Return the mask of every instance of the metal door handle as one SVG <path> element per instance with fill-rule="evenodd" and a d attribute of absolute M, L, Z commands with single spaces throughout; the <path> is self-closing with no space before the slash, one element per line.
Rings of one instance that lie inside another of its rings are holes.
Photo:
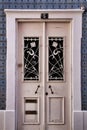
<path fill-rule="evenodd" d="M 51 85 L 49 85 L 49 88 L 51 92 L 51 94 L 55 94 L 54 93 L 52 89 Z"/>
<path fill-rule="evenodd" d="M 38 91 L 38 90 L 40 87 L 40 85 L 38 85 L 36 90 L 35 93 L 36 95 Z"/>
<path fill-rule="evenodd" d="M 48 93 L 48 92 L 46 92 L 45 94 L 47 97 Z"/>

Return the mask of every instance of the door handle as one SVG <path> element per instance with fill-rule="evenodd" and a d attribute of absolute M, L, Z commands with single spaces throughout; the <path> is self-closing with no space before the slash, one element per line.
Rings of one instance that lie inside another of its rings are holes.
<path fill-rule="evenodd" d="M 40 85 L 38 85 L 36 90 L 35 93 L 36 95 L 38 91 L 38 90 L 40 87 Z"/>
<path fill-rule="evenodd" d="M 51 92 L 51 94 L 55 94 L 54 93 L 52 89 L 52 87 L 53 86 L 49 85 L 49 88 Z"/>
<path fill-rule="evenodd" d="M 48 92 L 46 92 L 45 94 L 47 97 L 48 93 Z"/>

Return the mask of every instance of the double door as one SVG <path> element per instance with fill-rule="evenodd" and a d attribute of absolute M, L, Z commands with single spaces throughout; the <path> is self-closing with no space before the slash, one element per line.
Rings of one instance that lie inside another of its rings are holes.
<path fill-rule="evenodd" d="M 16 104 L 17 108 L 17 126 L 18 130 L 71 130 L 71 44 L 70 27 L 70 23 L 62 22 L 46 22 L 42 21 L 44 22 L 19 22 L 18 29 L 18 39 L 17 58 L 18 77 L 17 96 Z"/>

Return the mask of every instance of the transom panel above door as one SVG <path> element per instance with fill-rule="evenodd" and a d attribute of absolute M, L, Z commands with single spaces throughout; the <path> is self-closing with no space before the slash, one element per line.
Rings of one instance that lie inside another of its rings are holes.
<path fill-rule="evenodd" d="M 70 23 L 60 22 L 57 21 L 53 22 L 46 22 L 42 21 L 44 22 L 19 22 L 18 27 L 18 55 L 17 64 L 18 72 L 18 95 L 17 108 L 18 130 L 50 130 L 71 130 L 71 40 Z"/>

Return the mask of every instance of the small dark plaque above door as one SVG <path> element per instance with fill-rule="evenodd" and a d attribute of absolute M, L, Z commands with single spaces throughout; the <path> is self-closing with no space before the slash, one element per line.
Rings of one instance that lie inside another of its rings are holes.
<path fill-rule="evenodd" d="M 48 15 L 49 17 L 48 13 L 42 13 L 41 15 L 41 19 L 48 19 Z"/>

